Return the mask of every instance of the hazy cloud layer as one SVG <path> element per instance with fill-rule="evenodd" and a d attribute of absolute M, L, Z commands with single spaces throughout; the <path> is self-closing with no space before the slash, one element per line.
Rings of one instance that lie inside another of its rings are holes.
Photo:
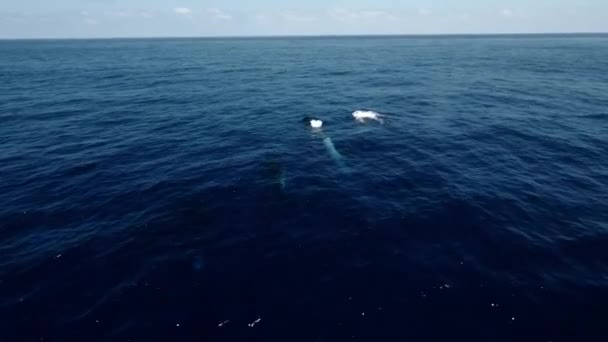
<path fill-rule="evenodd" d="M 608 2 L 592 0 L 581 2 L 571 1 L 559 4 L 545 0 L 532 3 L 521 1 L 511 1 L 509 7 L 492 2 L 458 1 L 445 0 L 445 5 L 408 1 L 401 2 L 397 5 L 388 1 L 345 1 L 313 2 L 297 6 L 292 3 L 280 4 L 262 0 L 259 4 L 236 0 L 221 2 L 184 1 L 183 3 L 158 0 L 149 2 L 132 0 L 120 1 L 89 0 L 85 1 L 57 0 L 54 7 L 50 2 L 42 6 L 28 8 L 27 4 L 33 4 L 32 0 L 25 0 L 19 5 L 0 4 L 0 38 L 67 37 L 114 37 L 280 35 L 363 34 L 424 34 L 447 33 L 517 33 L 540 32 L 608 32 Z"/>

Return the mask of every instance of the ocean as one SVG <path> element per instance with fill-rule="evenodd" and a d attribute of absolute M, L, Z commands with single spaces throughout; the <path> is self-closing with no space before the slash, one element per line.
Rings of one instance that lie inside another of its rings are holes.
<path fill-rule="evenodd" d="M 0 341 L 606 341 L 608 332 L 608 35 L 520 36 L 336 37 L 0 41 Z M 356 121 L 351 114 L 359 109 L 378 112 L 382 120 Z M 311 129 L 306 117 L 324 120 L 322 129 Z"/>

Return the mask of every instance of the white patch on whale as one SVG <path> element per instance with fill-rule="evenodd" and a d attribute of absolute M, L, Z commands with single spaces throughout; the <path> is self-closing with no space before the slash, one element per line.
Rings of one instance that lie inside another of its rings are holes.
<path fill-rule="evenodd" d="M 353 112 L 352 115 L 355 119 L 357 121 L 362 123 L 366 121 L 367 120 L 374 120 L 383 123 L 382 115 L 376 112 L 372 111 L 365 111 L 360 110 Z"/>
<path fill-rule="evenodd" d="M 317 129 L 322 128 L 323 124 L 323 120 L 313 119 L 309 121 L 312 128 L 316 128 Z"/>

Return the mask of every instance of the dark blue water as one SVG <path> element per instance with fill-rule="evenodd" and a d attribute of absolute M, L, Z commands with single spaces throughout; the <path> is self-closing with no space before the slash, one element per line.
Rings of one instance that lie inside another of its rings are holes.
<path fill-rule="evenodd" d="M 0 43 L 0 341 L 606 341 L 608 330 L 608 36 L 552 37 L 476 37 L 66 41 L 17 41 Z M 384 114 L 384 122 L 356 123 L 350 113 L 363 108 Z M 313 131 L 301 119 L 313 115 L 326 121 L 322 131 Z"/>

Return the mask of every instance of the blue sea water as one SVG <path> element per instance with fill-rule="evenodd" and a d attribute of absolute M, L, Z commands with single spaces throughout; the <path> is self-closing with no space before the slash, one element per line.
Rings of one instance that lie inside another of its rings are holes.
<path fill-rule="evenodd" d="M 608 330 L 608 36 L 398 37 L 48 41 L 0 41 L 0 341 L 606 341 Z M 362 109 L 380 112 L 385 122 L 357 123 L 350 113 Z M 324 128 L 317 132 L 302 121 L 306 116 L 324 119 Z"/>

